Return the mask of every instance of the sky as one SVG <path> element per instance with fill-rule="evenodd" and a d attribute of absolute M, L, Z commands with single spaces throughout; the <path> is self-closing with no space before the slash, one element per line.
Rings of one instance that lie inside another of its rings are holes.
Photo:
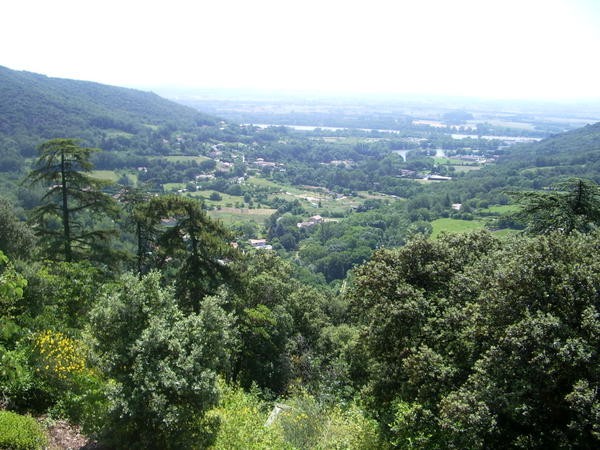
<path fill-rule="evenodd" d="M 494 98 L 562 100 L 600 99 L 600 0 L 195 0 L 101 0 L 17 0 L 4 2 L 0 19 L 0 65 L 17 70 L 26 70 L 50 76 L 88 80 L 114 85 L 151 89 L 161 87 L 216 88 L 359 93 L 422 94 Z"/>

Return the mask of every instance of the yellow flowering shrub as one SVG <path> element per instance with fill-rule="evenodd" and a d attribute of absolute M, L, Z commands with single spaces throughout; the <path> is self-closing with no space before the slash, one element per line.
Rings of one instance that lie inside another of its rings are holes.
<path fill-rule="evenodd" d="M 68 379 L 75 375 L 81 375 L 86 369 L 86 362 L 84 349 L 80 342 L 73 339 L 58 331 L 46 330 L 37 334 L 34 338 L 34 353 L 37 364 L 36 371 L 42 376 L 63 381 Z"/>

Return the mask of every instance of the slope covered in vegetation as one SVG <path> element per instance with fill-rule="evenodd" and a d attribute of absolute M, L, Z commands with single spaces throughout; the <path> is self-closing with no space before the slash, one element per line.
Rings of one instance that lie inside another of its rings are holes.
<path fill-rule="evenodd" d="M 16 71 L 0 66 L 0 137 L 5 141 L 14 142 L 19 150 L 24 150 L 31 153 L 42 140 L 60 137 L 74 137 L 85 138 L 93 144 L 97 145 L 103 135 L 114 133 L 138 134 L 144 131 L 144 127 L 156 127 L 170 124 L 182 129 L 188 129 L 203 125 L 215 125 L 216 119 L 162 98 L 155 94 L 132 89 L 110 86 L 92 82 L 55 78 L 29 72 Z"/>

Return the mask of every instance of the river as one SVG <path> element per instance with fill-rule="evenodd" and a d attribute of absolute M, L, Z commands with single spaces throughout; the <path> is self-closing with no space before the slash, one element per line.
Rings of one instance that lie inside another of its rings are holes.
<path fill-rule="evenodd" d="M 373 131 L 385 133 L 390 133 L 397 134 L 402 132 L 398 130 L 384 129 L 352 128 L 344 127 L 317 126 L 301 125 L 288 125 L 266 124 L 246 124 L 261 128 L 276 127 L 282 126 L 285 127 L 300 131 L 312 131 L 319 129 L 329 131 L 352 130 L 358 130 L 368 132 Z M 496 140 L 500 140 L 509 143 L 519 143 L 536 142 L 541 140 L 543 138 L 515 136 L 507 136 L 485 135 L 480 136 L 471 134 L 449 134 L 454 139 L 459 140 L 469 138 L 475 139 Z"/>
<path fill-rule="evenodd" d="M 395 153 L 401 156 L 402 157 L 404 162 L 406 162 L 407 158 L 407 154 L 411 151 L 409 150 L 394 150 L 393 153 Z M 444 149 L 436 149 L 435 152 L 435 157 L 439 157 L 441 158 L 446 157 L 446 154 Z"/>

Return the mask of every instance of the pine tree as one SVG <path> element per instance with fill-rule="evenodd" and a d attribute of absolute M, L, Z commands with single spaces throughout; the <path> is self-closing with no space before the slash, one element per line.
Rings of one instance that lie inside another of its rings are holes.
<path fill-rule="evenodd" d="M 93 228 L 89 225 L 90 214 L 96 224 L 100 216 L 110 215 L 116 211 L 116 205 L 112 198 L 101 190 L 110 183 L 89 176 L 92 169 L 90 155 L 99 149 L 81 147 L 76 139 L 60 139 L 46 141 L 39 148 L 39 156 L 26 180 L 48 186 L 41 200 L 42 204 L 34 210 L 32 218 L 36 232 L 42 239 L 42 244 L 51 259 L 63 259 L 70 262 L 90 256 L 94 251 L 98 251 L 101 246 L 113 234 L 113 230 Z"/>

